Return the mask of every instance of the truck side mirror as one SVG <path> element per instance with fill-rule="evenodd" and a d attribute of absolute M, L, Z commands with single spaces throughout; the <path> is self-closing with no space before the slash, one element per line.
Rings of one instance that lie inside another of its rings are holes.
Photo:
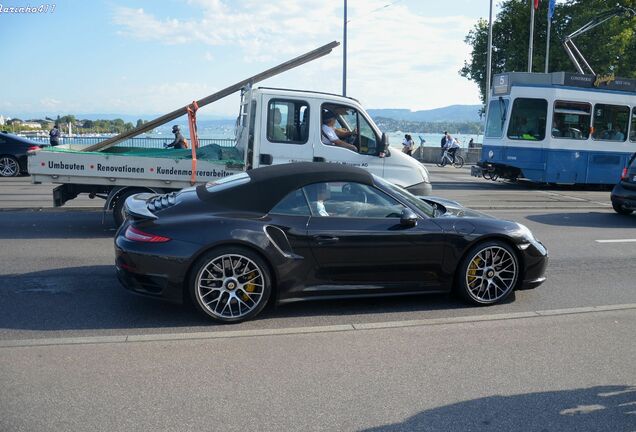
<path fill-rule="evenodd" d="M 387 135 L 383 131 L 382 136 L 380 142 L 380 144 L 378 150 L 378 154 L 384 152 L 386 152 L 386 148 L 387 149 L 389 144 Z"/>

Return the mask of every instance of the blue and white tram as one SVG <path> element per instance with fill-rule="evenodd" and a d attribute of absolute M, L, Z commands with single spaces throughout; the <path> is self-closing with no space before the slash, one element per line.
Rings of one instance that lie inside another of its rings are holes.
<path fill-rule="evenodd" d="M 481 159 L 478 165 L 483 169 L 500 177 L 513 179 L 521 178 L 540 183 L 576 184 L 615 184 L 620 178 L 621 172 L 631 154 L 636 153 L 636 80 L 558 72 L 546 74 L 513 72 L 494 76 L 489 103 Z"/>

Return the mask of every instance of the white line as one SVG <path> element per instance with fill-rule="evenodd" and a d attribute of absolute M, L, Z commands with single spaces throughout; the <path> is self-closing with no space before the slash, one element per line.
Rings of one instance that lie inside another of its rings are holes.
<path fill-rule="evenodd" d="M 605 240 L 595 240 L 596 242 L 601 243 L 621 243 L 636 242 L 636 239 L 607 239 Z"/>

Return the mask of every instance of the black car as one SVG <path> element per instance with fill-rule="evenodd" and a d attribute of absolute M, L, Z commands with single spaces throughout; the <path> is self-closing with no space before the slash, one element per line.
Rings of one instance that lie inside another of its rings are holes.
<path fill-rule="evenodd" d="M 617 213 L 625 215 L 631 214 L 636 208 L 636 153 L 634 153 L 628 162 L 627 167 L 623 170 L 620 181 L 613 189 L 611 193 L 611 199 L 613 208 Z"/>
<path fill-rule="evenodd" d="M 118 231 L 115 241 L 117 274 L 124 287 L 136 292 L 180 303 L 190 296 L 197 308 L 212 319 L 222 322 L 236 322 L 255 317 L 269 301 L 281 303 L 297 300 L 456 291 L 469 302 L 484 305 L 500 302 L 516 288 L 533 288 L 543 283 L 547 259 L 547 250 L 525 226 L 509 221 L 499 220 L 441 199 L 419 198 L 362 169 L 329 163 L 295 163 L 255 169 L 202 185 L 163 195 L 141 194 L 130 197 L 125 204 L 127 219 Z"/>
<path fill-rule="evenodd" d="M 17 176 L 23 173 L 27 174 L 27 151 L 39 149 L 42 145 L 12 134 L 2 131 L 0 134 L 0 177 L 12 177 Z"/>

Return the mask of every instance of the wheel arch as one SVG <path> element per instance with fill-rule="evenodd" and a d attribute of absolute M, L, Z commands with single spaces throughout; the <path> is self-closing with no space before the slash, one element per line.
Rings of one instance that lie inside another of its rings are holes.
<path fill-rule="evenodd" d="M 104 204 L 104 210 L 112 210 L 116 203 L 119 198 L 132 190 L 142 192 L 150 192 L 160 194 L 165 193 L 165 189 L 161 188 L 145 186 L 116 186 L 110 191 L 105 203 Z"/>

